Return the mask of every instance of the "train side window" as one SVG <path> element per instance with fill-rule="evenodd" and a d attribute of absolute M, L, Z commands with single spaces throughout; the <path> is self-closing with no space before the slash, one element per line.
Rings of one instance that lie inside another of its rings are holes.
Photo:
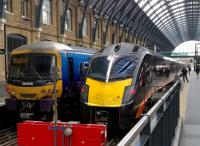
<path fill-rule="evenodd" d="M 150 63 L 152 58 L 148 55 L 146 56 L 145 57 L 143 61 L 140 75 L 140 86 L 145 87 L 143 86 L 150 85 L 152 82 L 152 77 L 151 70 L 152 72 L 151 67 L 151 63 Z"/>
<path fill-rule="evenodd" d="M 73 59 L 74 58 L 70 57 L 68 59 L 68 65 L 69 71 L 68 69 L 69 73 L 69 81 L 72 82 L 74 81 L 74 64 Z"/>
<path fill-rule="evenodd" d="M 84 68 L 88 68 L 88 62 L 84 62 Z"/>
<path fill-rule="evenodd" d="M 81 78 L 85 77 L 88 67 L 88 62 L 83 62 L 85 63 L 80 63 L 80 76 Z"/>
<path fill-rule="evenodd" d="M 80 72 L 80 78 L 83 78 L 83 64 L 81 62 L 79 66 L 80 68 L 79 67 Z"/>

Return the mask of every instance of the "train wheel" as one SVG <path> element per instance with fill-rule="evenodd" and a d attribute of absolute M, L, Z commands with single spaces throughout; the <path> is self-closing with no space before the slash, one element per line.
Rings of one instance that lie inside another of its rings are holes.
<path fill-rule="evenodd" d="M 80 103 L 80 116 L 81 114 L 80 118 L 81 117 L 80 121 L 82 122 L 80 123 L 91 123 L 91 119 L 90 121 L 91 118 L 90 115 L 91 117 L 90 112 L 90 108 L 84 104 L 82 103 Z"/>

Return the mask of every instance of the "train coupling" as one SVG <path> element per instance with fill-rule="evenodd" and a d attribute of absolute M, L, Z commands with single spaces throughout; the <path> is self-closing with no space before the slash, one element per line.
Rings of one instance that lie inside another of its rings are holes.
<path fill-rule="evenodd" d="M 107 111 L 95 111 L 95 122 L 100 123 L 107 124 L 108 122 L 109 112 Z"/>

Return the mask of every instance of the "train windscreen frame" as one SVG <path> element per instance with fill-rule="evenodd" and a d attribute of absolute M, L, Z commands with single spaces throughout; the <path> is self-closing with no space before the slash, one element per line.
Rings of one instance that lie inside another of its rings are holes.
<path fill-rule="evenodd" d="M 116 57 L 114 62 L 113 63 L 109 77 L 109 80 L 113 80 L 124 79 L 132 77 L 134 72 L 135 68 L 136 67 L 138 58 L 136 56 L 132 55 L 133 56 L 124 56 Z"/>
<path fill-rule="evenodd" d="M 112 81 L 126 79 L 132 77 L 135 70 L 136 64 L 137 66 L 137 61 L 138 59 L 136 55 L 128 55 L 118 56 L 114 56 L 110 55 L 112 56 L 100 56 L 93 58 L 89 69 L 88 76 L 95 79 L 99 80 L 108 81 Z"/>
<path fill-rule="evenodd" d="M 21 80 L 25 81 L 25 80 L 29 81 L 42 80 L 51 80 L 52 70 L 53 66 L 56 66 L 56 56 L 51 54 L 34 53 L 30 54 L 19 54 L 13 55 L 11 56 L 11 60 L 9 74 L 8 80 Z"/>
<path fill-rule="evenodd" d="M 88 75 L 90 75 L 88 76 L 96 79 L 105 80 L 106 80 L 106 77 L 109 64 L 110 60 L 108 57 L 109 56 L 103 56 L 99 57 L 96 57 L 92 59 Z"/>

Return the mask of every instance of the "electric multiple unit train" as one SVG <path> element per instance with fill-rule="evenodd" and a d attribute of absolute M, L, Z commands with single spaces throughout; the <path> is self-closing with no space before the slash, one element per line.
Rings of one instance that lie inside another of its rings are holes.
<path fill-rule="evenodd" d="M 81 113 L 83 122 L 90 123 L 107 123 L 111 127 L 115 128 L 126 129 L 131 127 L 135 119 L 139 118 L 144 111 L 146 105 L 148 101 L 160 88 L 154 88 L 157 87 L 163 87 L 167 85 L 175 79 L 175 75 L 179 74 L 183 65 L 169 58 L 160 55 L 155 53 L 152 53 L 147 49 L 134 44 L 126 43 L 121 43 L 119 44 L 115 44 L 104 48 L 100 51 L 96 53 L 93 57 L 89 66 L 85 82 L 86 83 L 82 86 L 80 99 L 81 103 Z"/>
<path fill-rule="evenodd" d="M 48 115 L 52 113 L 53 95 L 53 82 L 51 77 L 52 75 L 52 69 L 55 65 L 58 69 L 58 79 L 56 85 L 56 89 L 58 101 L 58 108 L 61 111 L 69 110 L 75 106 L 75 104 L 79 105 L 79 100 L 81 85 L 84 78 L 85 72 L 88 66 L 89 61 L 91 57 L 95 51 L 91 49 L 87 49 L 82 47 L 76 46 L 69 46 L 55 42 L 47 41 L 41 42 L 23 46 L 16 49 L 11 53 L 11 57 L 10 61 L 9 72 L 6 89 L 10 97 L 11 98 L 6 99 L 6 103 L 7 109 L 11 111 L 18 111 L 21 118 L 36 118 L 47 119 Z M 73 116 L 68 113 L 67 117 L 68 116 Z"/>

